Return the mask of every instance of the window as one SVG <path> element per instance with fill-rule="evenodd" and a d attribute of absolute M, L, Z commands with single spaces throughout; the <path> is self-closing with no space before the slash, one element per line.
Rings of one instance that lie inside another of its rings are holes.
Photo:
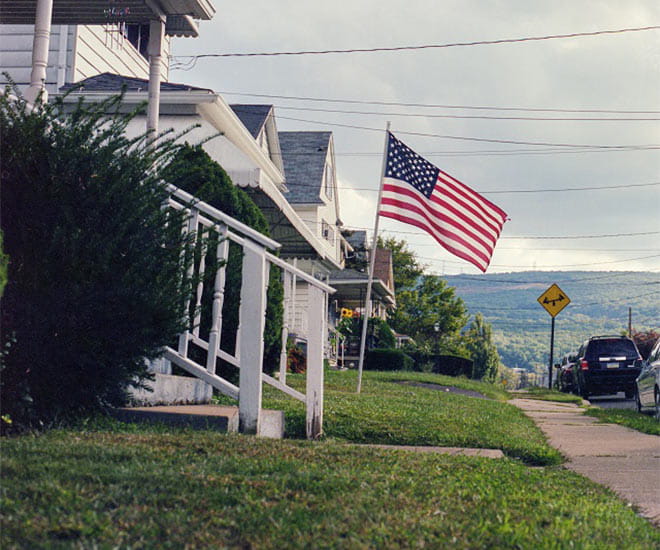
<path fill-rule="evenodd" d="M 333 197 L 333 191 L 334 183 L 333 170 L 331 164 L 325 164 L 325 184 L 324 188 L 326 196 L 330 199 L 334 198 Z"/>
<path fill-rule="evenodd" d="M 322 227 L 322 237 L 332 244 L 334 244 L 335 238 L 335 232 L 333 227 L 324 220 L 322 220 L 321 229 Z"/>
<path fill-rule="evenodd" d="M 129 24 L 125 26 L 126 30 L 125 36 L 128 40 L 139 52 L 144 58 L 148 58 L 149 27 L 149 24 Z"/>

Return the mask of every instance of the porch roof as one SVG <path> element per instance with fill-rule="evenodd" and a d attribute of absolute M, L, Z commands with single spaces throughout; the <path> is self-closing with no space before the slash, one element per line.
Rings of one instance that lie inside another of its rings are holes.
<path fill-rule="evenodd" d="M 192 19 L 210 20 L 216 12 L 211 0 L 122 0 L 113 4 L 107 0 L 53 0 L 51 24 L 56 25 L 97 25 L 113 23 L 142 24 L 146 23 L 155 16 L 167 16 L 166 34 L 176 36 L 197 36 L 197 25 Z M 36 11 L 37 0 L 0 0 L 0 24 L 34 24 Z"/>
<path fill-rule="evenodd" d="M 328 284 L 337 290 L 334 297 L 340 300 L 354 301 L 363 299 L 368 282 L 368 274 L 351 269 L 343 269 L 345 270 L 331 272 Z M 388 307 L 393 307 L 395 304 L 395 298 L 393 293 L 382 280 L 378 278 L 374 278 L 372 282 L 372 291 L 374 296 Z"/>

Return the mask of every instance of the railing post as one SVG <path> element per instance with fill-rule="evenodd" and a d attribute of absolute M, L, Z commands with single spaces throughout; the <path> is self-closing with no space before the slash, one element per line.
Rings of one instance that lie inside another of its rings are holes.
<path fill-rule="evenodd" d="M 287 345 L 289 332 L 291 324 L 291 298 L 293 278 L 291 273 L 285 270 L 282 271 L 283 285 L 283 320 L 281 346 L 279 377 L 280 382 L 286 384 L 287 364 L 288 357 L 287 350 Z"/>
<path fill-rule="evenodd" d="M 262 395 L 262 369 L 267 288 L 267 274 L 268 264 L 266 260 L 264 248 L 245 239 L 244 249 L 239 319 L 240 372 L 239 379 L 239 430 L 244 433 L 257 434 L 259 430 Z"/>
<path fill-rule="evenodd" d="M 307 354 L 306 393 L 306 434 L 308 439 L 316 439 L 321 436 L 323 423 L 324 377 L 323 362 L 324 308 L 325 300 L 323 291 L 315 286 L 308 285 L 308 316 L 309 322 Z"/>
<path fill-rule="evenodd" d="M 187 357 L 191 322 L 189 308 L 190 308 L 191 296 L 187 296 L 185 303 L 184 318 L 186 323 L 186 327 L 179 337 L 178 350 L 179 354 L 184 357 Z M 194 208 L 191 210 L 186 209 L 186 212 L 189 212 L 189 217 L 186 224 L 184 224 L 183 230 L 184 234 L 189 234 L 193 233 L 195 236 L 195 243 L 197 239 L 197 229 L 199 217 L 199 212 Z M 187 275 L 190 280 L 194 274 L 194 261 L 191 261 L 189 266 Z"/>
<path fill-rule="evenodd" d="M 227 235 L 227 227 L 223 226 L 218 233 L 219 242 L 216 251 L 216 259 L 217 259 L 212 308 L 212 322 L 209 334 L 209 346 L 208 350 L 206 368 L 209 373 L 215 374 L 217 354 L 220 344 L 220 339 L 222 327 L 222 312 L 224 300 L 224 293 L 226 277 L 226 265 L 222 265 L 228 258 L 229 241 Z"/>

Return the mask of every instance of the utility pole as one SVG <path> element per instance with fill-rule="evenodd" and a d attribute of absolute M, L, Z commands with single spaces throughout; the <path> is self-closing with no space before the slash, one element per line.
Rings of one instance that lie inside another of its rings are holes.
<path fill-rule="evenodd" d="M 632 307 L 629 307 L 628 318 L 628 335 L 631 339 L 632 337 Z"/>

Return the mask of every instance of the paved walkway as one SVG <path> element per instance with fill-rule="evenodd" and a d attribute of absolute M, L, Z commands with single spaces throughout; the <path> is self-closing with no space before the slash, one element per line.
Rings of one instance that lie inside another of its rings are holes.
<path fill-rule="evenodd" d="M 550 402 L 517 398 L 510 401 L 531 417 L 548 437 L 549 442 L 569 459 L 565 466 L 611 489 L 626 501 L 638 507 L 641 514 L 660 527 L 660 437 L 646 434 L 618 425 L 598 423 L 597 419 L 583 414 L 584 410 L 573 404 Z"/>

